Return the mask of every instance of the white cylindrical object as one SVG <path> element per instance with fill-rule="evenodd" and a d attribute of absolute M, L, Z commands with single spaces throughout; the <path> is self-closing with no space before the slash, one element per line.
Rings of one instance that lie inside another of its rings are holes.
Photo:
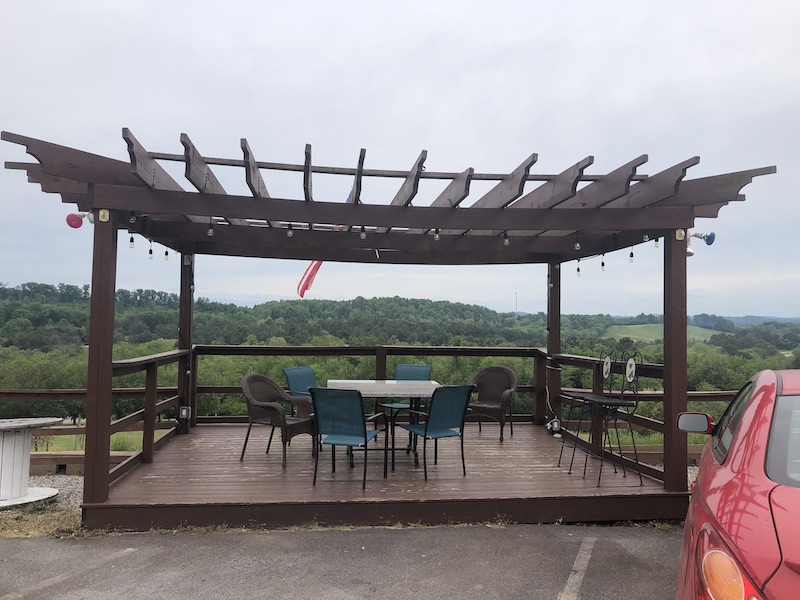
<path fill-rule="evenodd" d="M 30 463 L 31 430 L 29 428 L 8 430 L 0 432 L 0 500 L 9 500 L 27 495 Z"/>

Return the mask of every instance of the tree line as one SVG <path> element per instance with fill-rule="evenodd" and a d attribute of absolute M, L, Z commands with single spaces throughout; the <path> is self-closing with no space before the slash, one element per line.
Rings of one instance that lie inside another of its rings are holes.
<path fill-rule="evenodd" d="M 197 298 L 194 309 L 194 342 L 199 344 L 264 345 L 360 345 L 513 346 L 545 347 L 546 343 L 546 314 L 501 313 L 476 305 L 419 299 L 359 297 L 348 301 L 306 300 L 273 301 L 249 307 Z M 86 347 L 88 342 L 90 287 L 29 283 L 13 287 L 0 284 L 0 389 L 38 389 L 83 388 L 86 384 Z M 689 390 L 735 390 L 762 368 L 800 368 L 800 323 L 783 320 L 738 327 L 728 318 L 702 314 L 689 318 L 690 323 L 718 331 L 706 342 L 689 343 Z M 179 297 L 175 294 L 139 289 L 116 291 L 114 356 L 119 359 L 167 351 L 176 346 Z M 605 349 L 637 349 L 647 362 L 663 363 L 663 344 L 606 337 L 609 326 L 663 323 L 663 315 L 643 314 L 633 317 L 598 315 L 562 315 L 562 352 L 597 357 Z M 254 369 L 282 380 L 280 368 L 292 364 L 290 357 L 265 363 L 264 359 L 234 360 L 224 356 L 204 359 L 201 385 L 236 385 L 244 373 Z M 370 378 L 372 366 L 360 358 L 332 357 L 316 363 L 321 381 L 329 377 Z M 464 357 L 435 358 L 437 379 L 444 382 L 467 381 L 482 362 Z M 241 398 L 205 399 L 210 415 L 244 411 Z M 588 371 L 566 369 L 563 374 L 564 387 L 591 387 Z M 523 382 L 530 383 L 530 366 L 523 361 L 513 365 Z M 136 375 L 114 384 L 121 387 L 143 385 Z M 81 412 L 79 404 L 57 407 L 64 415 Z M 13 416 L 7 413 L 21 408 L 0 404 L 0 416 Z M 658 390 L 660 381 L 644 383 Z M 48 412 L 45 405 L 31 410 Z M 131 408 L 120 404 L 120 412 Z"/>

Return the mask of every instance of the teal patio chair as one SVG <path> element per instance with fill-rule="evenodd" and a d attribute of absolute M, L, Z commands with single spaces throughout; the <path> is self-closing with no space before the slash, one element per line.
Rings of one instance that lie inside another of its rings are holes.
<path fill-rule="evenodd" d="M 364 468 L 362 490 L 366 488 L 367 464 L 368 451 L 384 451 L 384 478 L 387 477 L 388 437 L 385 435 L 383 448 L 368 448 L 368 443 L 387 429 L 366 429 L 367 421 L 383 416 L 385 421 L 384 412 L 365 417 L 363 399 L 359 391 L 312 387 L 310 391 L 313 405 L 317 434 L 322 445 L 331 445 L 332 469 L 331 473 L 335 472 L 335 446 L 346 446 L 349 450 L 350 467 L 354 466 L 353 454 L 355 450 L 364 450 Z M 313 484 L 316 485 L 319 452 L 317 452 L 315 459 Z"/>
<path fill-rule="evenodd" d="M 409 380 L 418 381 L 422 380 L 426 381 L 431 379 L 432 371 L 432 365 L 420 364 L 409 364 L 399 363 L 395 368 L 395 380 Z M 399 412 L 412 409 L 420 410 L 423 399 L 405 399 L 401 398 L 399 402 L 385 403 L 380 405 L 385 409 L 390 410 L 391 431 L 394 435 L 394 427 L 397 416 Z M 393 463 L 394 470 L 394 439 L 392 439 Z M 409 452 L 411 447 L 411 434 L 409 434 Z"/>
<path fill-rule="evenodd" d="M 415 437 L 412 446 L 416 467 L 418 463 L 417 441 L 419 437 L 423 437 L 423 462 L 425 479 L 427 480 L 427 440 L 434 440 L 434 464 L 438 464 L 438 440 L 443 438 L 456 437 L 460 439 L 462 469 L 465 477 L 466 472 L 463 437 L 464 423 L 471 394 L 475 390 L 473 385 L 465 386 L 442 386 L 436 389 L 430 401 L 428 412 L 414 411 L 425 418 L 424 422 L 420 423 L 400 424 L 399 427 L 407 430 Z"/>
<path fill-rule="evenodd" d="M 313 387 L 317 387 L 314 371 L 310 366 L 301 366 L 297 367 L 292 367 L 282 368 L 287 381 L 290 396 L 310 398 L 311 397 L 309 389 Z"/>

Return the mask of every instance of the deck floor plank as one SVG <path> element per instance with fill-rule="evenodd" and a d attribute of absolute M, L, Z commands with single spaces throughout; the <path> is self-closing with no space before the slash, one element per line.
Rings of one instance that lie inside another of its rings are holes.
<path fill-rule="evenodd" d="M 355 468 L 350 469 L 344 448 L 337 448 L 336 473 L 331 473 L 330 447 L 323 448 L 316 487 L 312 486 L 313 466 L 310 436 L 296 436 L 287 451 L 287 468 L 281 469 L 281 448 L 277 431 L 269 454 L 265 454 L 269 428 L 254 426 L 243 462 L 238 461 L 247 426 L 237 425 L 203 425 L 193 428 L 190 434 L 177 436 L 157 452 L 153 463 L 140 465 L 111 485 L 108 502 L 84 507 L 85 521 L 96 526 L 115 526 L 114 519 L 128 527 L 141 528 L 136 519 L 152 524 L 168 524 L 180 508 L 183 512 L 182 523 L 207 523 L 214 520 L 210 506 L 217 510 L 219 522 L 239 522 L 250 509 L 249 521 L 291 521 L 294 514 L 299 522 L 312 514 L 327 522 L 331 517 L 318 512 L 323 505 L 338 505 L 344 523 L 349 510 L 357 519 L 402 520 L 415 509 L 423 522 L 434 506 L 445 507 L 462 519 L 474 509 L 476 517 L 487 514 L 491 505 L 502 507 L 517 520 L 536 522 L 561 519 L 552 515 L 560 510 L 570 520 L 582 520 L 574 515 L 587 514 L 587 520 L 621 519 L 626 510 L 634 518 L 662 518 L 679 515 L 688 502 L 687 495 L 664 491 L 661 482 L 645 477 L 643 486 L 635 472 L 624 477 L 621 468 L 605 463 L 600 487 L 596 486 L 600 460 L 590 458 L 583 478 L 584 454 L 577 452 L 572 475 L 567 473 L 571 449 L 565 451 L 561 466 L 557 465 L 561 444 L 543 428 L 523 423 L 515 424 L 515 433 L 500 444 L 497 425 L 484 423 L 482 432 L 470 422 L 465 435 L 466 477 L 462 475 L 458 440 L 441 440 L 438 465 L 433 465 L 433 447 L 429 444 L 428 481 L 424 480 L 420 447 L 420 467 L 414 467 L 413 457 L 400 448 L 396 453 L 396 470 L 383 479 L 382 452 L 369 452 L 366 490 L 362 491 L 363 453 L 357 453 Z M 647 505 L 652 505 L 652 516 L 648 516 Z"/>

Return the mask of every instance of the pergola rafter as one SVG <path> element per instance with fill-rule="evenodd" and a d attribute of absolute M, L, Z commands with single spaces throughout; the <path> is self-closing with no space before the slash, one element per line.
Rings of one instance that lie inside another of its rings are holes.
<path fill-rule="evenodd" d="M 8 163 L 6 167 L 25 169 L 30 180 L 41 184 L 43 190 L 61 194 L 64 201 L 76 203 L 81 211 L 108 209 L 124 215 L 117 225 L 177 251 L 203 254 L 395 264 L 507 264 L 560 262 L 610 252 L 665 235 L 671 230 L 692 228 L 696 217 L 715 217 L 721 205 L 741 199 L 740 190 L 756 176 L 776 171 L 771 167 L 684 181 L 688 169 L 700 161 L 696 156 L 649 177 L 636 172 L 649 158 L 643 154 L 605 175 L 584 175 L 595 158 L 587 157 L 555 176 L 529 173 L 539 156 L 533 153 L 509 174 L 479 174 L 471 168 L 459 173 L 428 173 L 423 168 L 428 153 L 423 150 L 409 171 L 370 170 L 364 168 L 366 149 L 361 150 L 356 168 L 314 167 L 311 161 L 311 145 L 306 145 L 303 165 L 257 162 L 245 138 L 241 142 L 244 159 L 204 158 L 186 134 L 181 134 L 182 156 L 147 151 L 126 127 L 123 131 L 130 159 L 128 163 L 5 132 L 2 139 L 23 145 L 40 163 Z M 351 203 L 314 200 L 312 192 L 312 172 L 352 176 Z M 261 173 L 263 169 L 303 171 L 303 201 L 270 196 Z M 395 196 L 382 204 L 366 203 L 361 195 L 363 177 L 405 177 Z M 241 166 L 251 197 L 228 194 L 210 167 L 214 165 Z M 422 178 L 449 180 L 439 195 L 427 206 L 413 205 Z M 197 192 L 185 191 L 158 162 L 162 160 L 183 160 L 186 177 Z M 497 180 L 497 184 L 465 209 L 472 180 Z M 523 196 L 527 181 L 544 182 Z M 575 236 L 580 235 L 580 249 L 575 249 Z"/>

